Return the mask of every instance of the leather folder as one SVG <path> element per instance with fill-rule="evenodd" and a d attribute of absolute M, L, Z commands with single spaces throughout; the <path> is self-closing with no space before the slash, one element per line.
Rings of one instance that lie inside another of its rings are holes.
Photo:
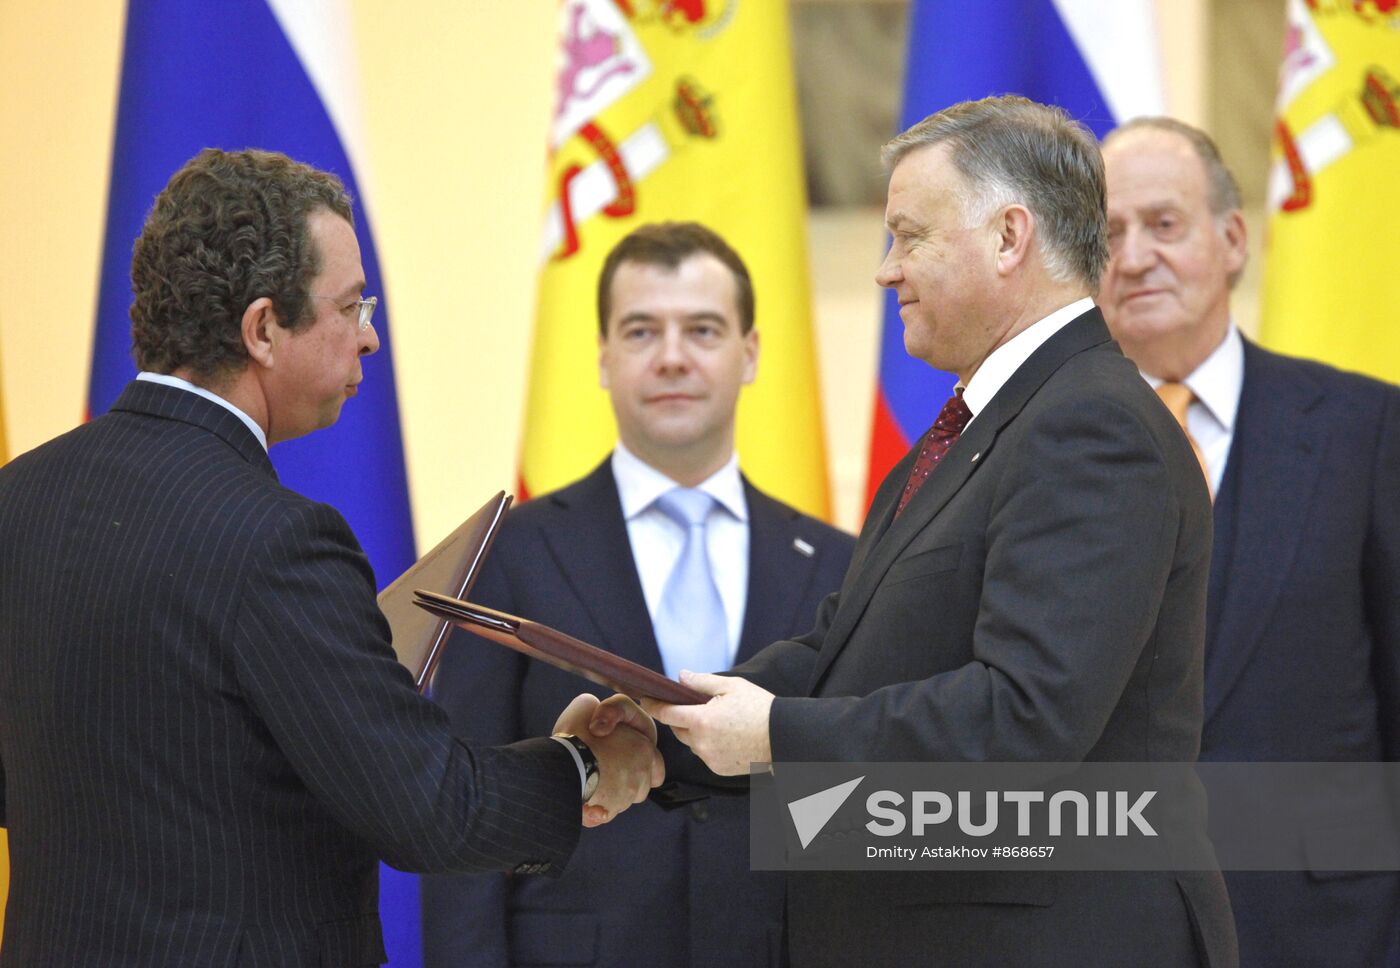
<path fill-rule="evenodd" d="M 378 596 L 378 604 L 390 625 L 395 654 L 412 675 L 420 693 L 427 689 L 453 627 L 459 626 L 478 636 L 509 647 L 634 698 L 649 697 L 676 704 L 704 704 L 709 697 L 649 669 L 539 623 L 472 604 L 467 599 L 512 500 L 503 490 L 495 495 L 448 536 L 400 576 Z"/>
<path fill-rule="evenodd" d="M 673 704 L 703 704 L 709 700 L 707 695 L 668 678 L 662 674 L 542 624 L 422 589 L 415 592 L 415 602 L 420 608 L 479 636 L 588 679 L 598 684 L 637 699 L 649 697 Z"/>
<path fill-rule="evenodd" d="M 453 626 L 450 622 L 416 607 L 414 589 L 426 586 L 464 599 L 469 594 L 504 515 L 513 500 L 502 490 L 468 518 L 448 536 L 401 575 L 378 596 L 378 603 L 391 628 L 393 647 L 399 660 L 413 676 L 417 688 L 421 693 L 427 688 Z"/>

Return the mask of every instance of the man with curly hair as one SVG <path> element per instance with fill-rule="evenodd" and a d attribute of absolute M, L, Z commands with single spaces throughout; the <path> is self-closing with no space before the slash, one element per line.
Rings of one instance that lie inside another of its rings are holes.
<path fill-rule="evenodd" d="M 418 693 L 394 656 L 367 560 L 340 514 L 279 485 L 266 447 L 332 424 L 362 378 L 361 359 L 378 348 L 347 194 L 337 178 L 270 152 L 205 150 L 181 169 L 155 201 L 134 251 L 132 329 L 139 374 L 106 415 L 15 460 L 0 472 L 0 821 L 9 828 L 13 878 L 0 965 L 373 965 L 385 959 L 377 906 L 377 862 L 413 871 L 558 873 L 576 845 L 580 821 L 595 826 L 638 801 L 661 779 L 651 723 L 631 704 L 581 697 L 566 708 L 552 736 L 475 749 L 453 738 L 446 715 Z"/>

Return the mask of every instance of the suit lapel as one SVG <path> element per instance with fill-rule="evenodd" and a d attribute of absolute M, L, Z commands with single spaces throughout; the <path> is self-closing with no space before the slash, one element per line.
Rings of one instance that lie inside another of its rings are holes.
<path fill-rule="evenodd" d="M 872 508 L 866 531 L 874 524 L 873 540 L 866 549 L 857 548 L 858 566 L 853 566 L 838 609 L 813 670 L 809 694 L 813 692 L 847 641 L 884 577 L 907 545 L 934 520 L 987 458 L 1001 429 L 1018 414 L 1037 389 L 1071 356 L 1110 340 L 1101 315 L 1096 307 L 1073 320 L 1036 350 L 1013 374 L 950 449 L 897 519 L 893 512 L 915 456 L 912 450 L 883 482 Z M 861 544 L 867 544 L 863 530 Z"/>
<path fill-rule="evenodd" d="M 798 513 L 757 491 L 745 477 L 744 484 L 749 517 L 749 558 L 748 583 L 743 625 L 734 664 L 742 662 L 773 641 L 788 637 L 799 618 L 797 611 L 805 597 L 817 564 L 817 556 L 801 553 L 795 543 L 799 536 L 795 524 L 799 519 Z"/>
<path fill-rule="evenodd" d="M 606 461 L 575 485 L 540 499 L 552 502 L 555 512 L 568 518 L 557 527 L 542 528 L 542 537 L 557 567 L 602 634 L 602 640 L 594 644 L 660 672 L 662 662 L 636 568 L 610 463 Z"/>
<path fill-rule="evenodd" d="M 922 440 L 922 435 L 906 454 L 888 473 L 877 489 L 859 533 L 847 576 L 854 576 L 860 573 L 866 559 L 880 541 L 893 522 L 898 500 L 916 459 Z"/>
<path fill-rule="evenodd" d="M 900 480 L 889 507 L 882 507 L 879 526 L 883 530 L 871 544 L 858 570 L 852 569 L 852 579 L 842 593 L 841 602 L 813 671 L 811 686 L 813 690 L 845 644 L 887 572 L 907 545 L 929 524 L 972 475 L 994 440 L 1001 425 L 991 420 L 985 421 L 978 419 L 954 444 L 897 519 L 892 516 L 904 483 Z"/>
<path fill-rule="evenodd" d="M 1270 356 L 1246 341 L 1243 386 L 1229 462 L 1238 479 L 1233 482 L 1232 536 L 1223 536 L 1231 548 L 1228 573 L 1218 585 L 1223 594 L 1214 634 L 1206 650 L 1205 719 L 1209 721 L 1260 644 L 1260 635 L 1281 594 L 1282 584 L 1297 554 L 1303 530 L 1299 525 L 1312 499 L 1320 475 L 1323 454 L 1315 442 L 1327 439 L 1321 408 L 1324 389 L 1304 374 L 1280 373 Z"/>

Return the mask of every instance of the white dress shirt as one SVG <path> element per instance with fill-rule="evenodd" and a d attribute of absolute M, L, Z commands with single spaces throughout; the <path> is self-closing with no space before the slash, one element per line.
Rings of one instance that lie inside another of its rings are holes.
<path fill-rule="evenodd" d="M 1071 321 L 1094 307 L 1092 299 L 1085 297 L 1055 311 L 1030 326 L 991 353 L 964 387 L 963 400 L 973 416 L 968 426 L 1016 371 L 1040 346 Z"/>
<path fill-rule="evenodd" d="M 687 532 L 653 504 L 664 493 L 681 485 L 639 459 L 619 441 L 610 460 L 616 482 L 631 547 L 649 615 L 656 616 L 668 578 L 679 560 Z M 732 666 L 743 625 L 748 582 L 750 540 L 747 505 L 736 454 L 718 471 L 697 487 L 717 500 L 706 524 L 706 541 L 710 567 L 724 607 L 728 633 L 727 656 Z"/>
<path fill-rule="evenodd" d="M 268 448 L 266 436 L 262 428 L 247 414 L 227 400 L 208 390 L 176 376 L 143 371 L 137 374 L 137 380 L 159 384 L 189 391 L 210 401 L 226 409 L 240 419 L 254 435 L 266 452 Z"/>
<path fill-rule="evenodd" d="M 1232 321 L 1221 343 L 1183 382 L 1195 395 L 1187 410 L 1187 428 L 1202 452 L 1208 468 L 1212 494 L 1219 494 L 1232 441 L 1243 383 L 1244 350 L 1242 338 Z M 1154 389 L 1164 381 L 1144 372 L 1144 377 Z"/>

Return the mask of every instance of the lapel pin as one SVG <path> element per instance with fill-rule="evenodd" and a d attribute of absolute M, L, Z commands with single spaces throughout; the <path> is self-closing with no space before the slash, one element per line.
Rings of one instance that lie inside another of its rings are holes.
<path fill-rule="evenodd" d="M 807 557 L 812 557 L 815 552 L 815 547 L 803 539 L 799 537 L 793 539 L 793 546 L 798 552 Z"/>
<path fill-rule="evenodd" d="M 971 457 L 971 462 L 975 463 L 979 460 L 981 456 L 981 452 L 980 451 L 976 453 Z"/>

